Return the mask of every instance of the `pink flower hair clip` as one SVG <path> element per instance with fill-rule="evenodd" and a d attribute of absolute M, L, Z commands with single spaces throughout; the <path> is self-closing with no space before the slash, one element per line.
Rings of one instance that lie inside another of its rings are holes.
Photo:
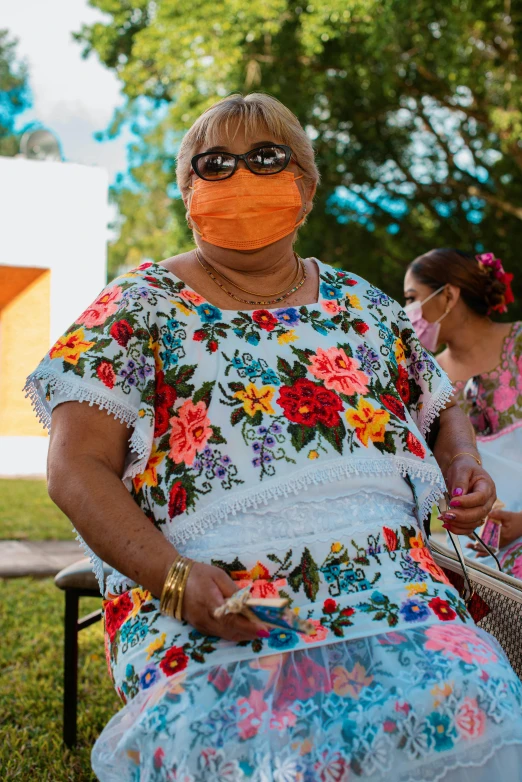
<path fill-rule="evenodd" d="M 491 309 L 500 313 L 505 313 L 509 304 L 514 303 L 514 297 L 511 286 L 514 275 L 505 271 L 500 259 L 496 258 L 494 254 L 490 253 L 483 253 L 475 256 L 479 264 L 484 268 L 488 267 L 493 268 L 496 279 L 500 281 L 505 287 L 504 295 L 502 301 Z"/>

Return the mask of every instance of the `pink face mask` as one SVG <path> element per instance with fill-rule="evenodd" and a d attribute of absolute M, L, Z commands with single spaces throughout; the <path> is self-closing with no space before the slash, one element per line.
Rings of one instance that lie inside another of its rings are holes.
<path fill-rule="evenodd" d="M 444 285 L 422 301 L 416 301 L 407 305 L 404 309 L 410 320 L 417 336 L 421 344 L 428 350 L 433 353 L 436 349 L 439 341 L 440 325 L 441 321 L 445 318 L 449 311 L 448 309 L 437 321 L 429 322 L 423 317 L 422 310 L 422 306 L 441 292 L 445 287 Z"/>

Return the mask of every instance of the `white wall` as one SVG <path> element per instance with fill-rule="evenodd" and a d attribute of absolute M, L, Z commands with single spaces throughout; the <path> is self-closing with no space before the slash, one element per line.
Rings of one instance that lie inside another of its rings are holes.
<path fill-rule="evenodd" d="M 30 161 L 23 158 L 0 158 L 0 265 L 38 267 L 51 270 L 50 340 L 51 344 L 73 323 L 75 319 L 96 297 L 106 283 L 106 243 L 108 218 L 108 176 L 104 169 L 60 162 Z M 44 474 L 47 439 L 0 437 L 0 475 Z M 19 456 L 25 452 L 31 454 L 25 460 Z"/>

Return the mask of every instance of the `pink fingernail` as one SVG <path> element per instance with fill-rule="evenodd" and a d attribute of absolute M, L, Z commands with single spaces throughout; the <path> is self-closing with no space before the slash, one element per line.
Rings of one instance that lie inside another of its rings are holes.
<path fill-rule="evenodd" d="M 456 515 L 451 513 L 447 513 L 443 514 L 443 519 L 446 521 L 453 521 L 456 519 Z"/>
<path fill-rule="evenodd" d="M 450 525 L 446 523 L 444 523 L 443 522 L 442 527 L 447 530 L 450 528 Z"/>
<path fill-rule="evenodd" d="M 461 488 L 455 488 L 452 493 L 453 496 L 461 496 L 463 493 L 463 489 Z"/>
<path fill-rule="evenodd" d="M 461 502 L 457 500 L 452 500 L 450 503 L 450 507 L 461 507 Z"/>
<path fill-rule="evenodd" d="M 257 637 L 260 638 L 268 638 L 270 635 L 269 631 L 268 631 L 264 629 L 259 629 L 257 632 Z"/>

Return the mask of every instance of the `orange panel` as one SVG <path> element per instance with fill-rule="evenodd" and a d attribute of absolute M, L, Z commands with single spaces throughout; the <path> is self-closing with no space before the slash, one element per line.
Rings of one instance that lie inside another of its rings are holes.
<path fill-rule="evenodd" d="M 47 270 L 41 268 L 6 266 L 0 265 L 0 311 L 10 303 L 28 286 L 41 275 L 45 274 Z"/>

